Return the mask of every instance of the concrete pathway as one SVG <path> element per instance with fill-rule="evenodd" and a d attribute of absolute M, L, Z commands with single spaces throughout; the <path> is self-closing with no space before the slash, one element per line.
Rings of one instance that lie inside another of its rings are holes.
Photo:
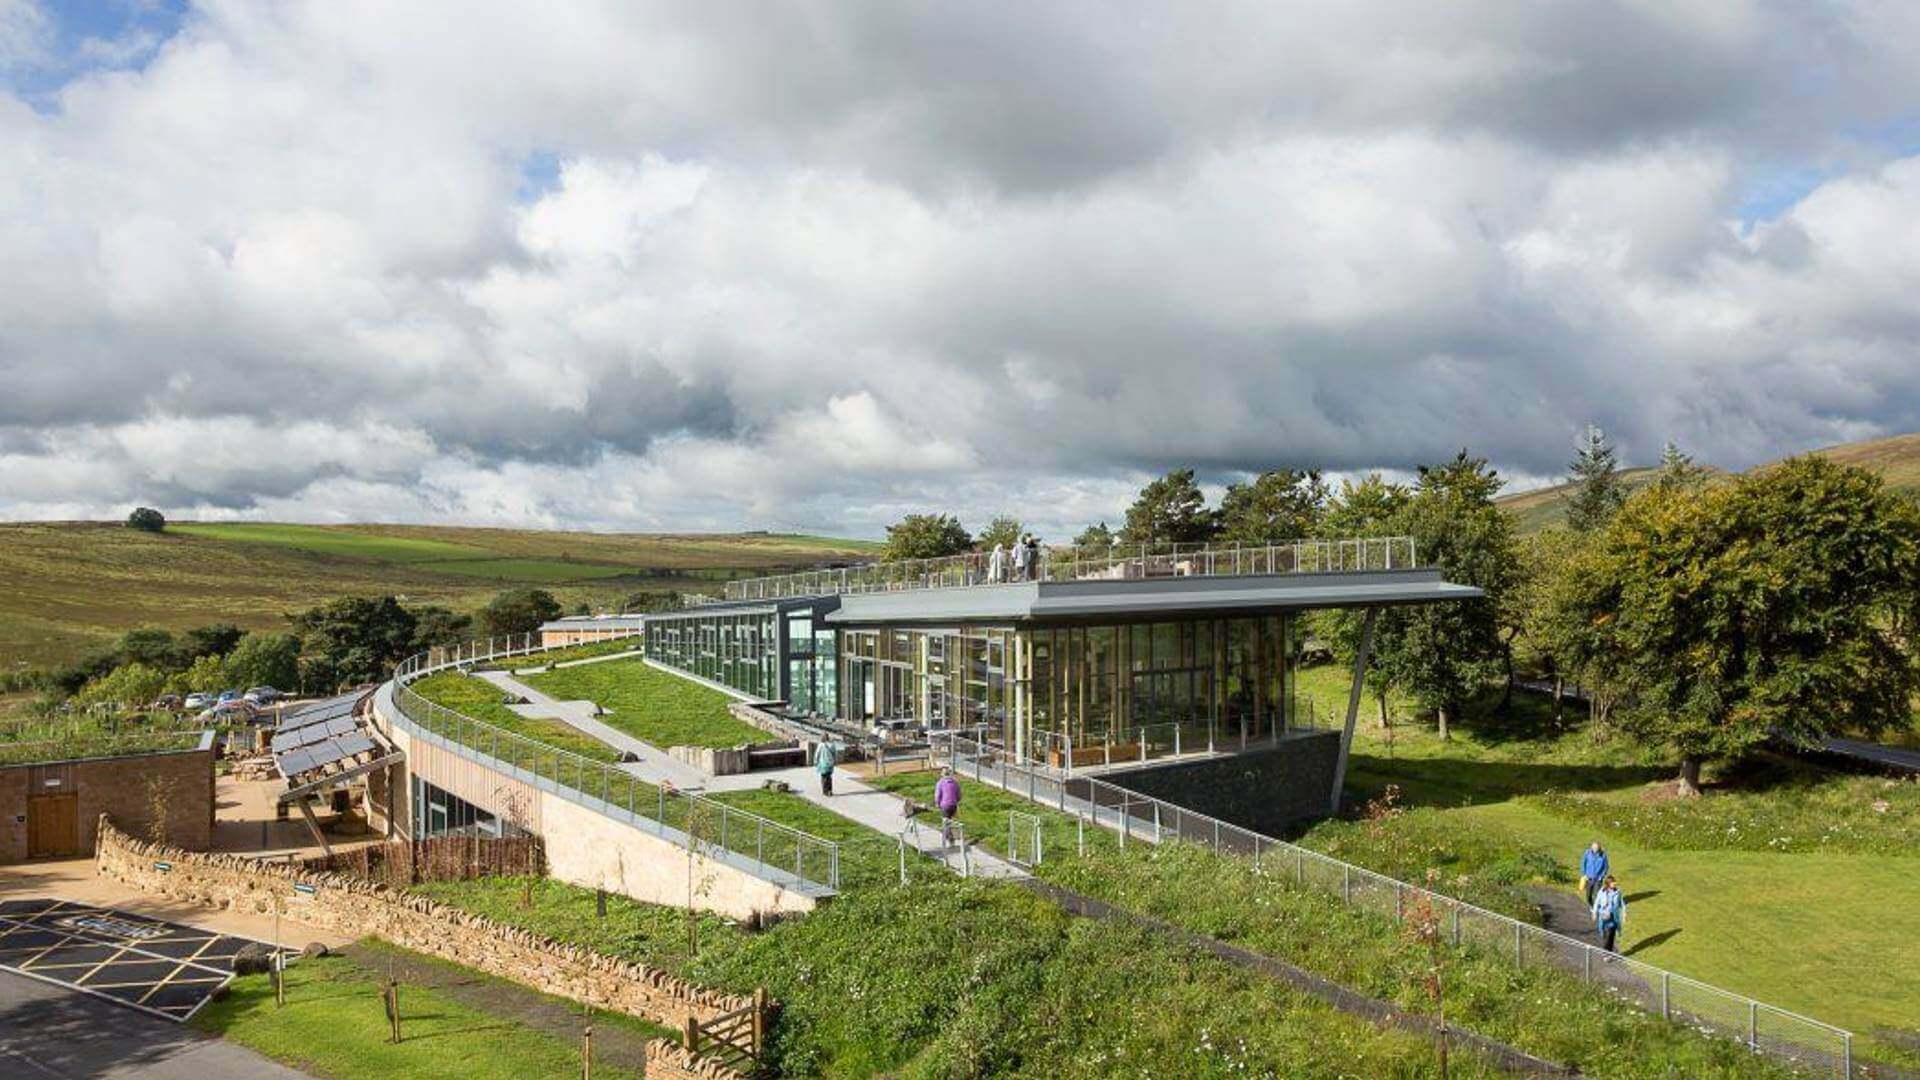
<path fill-rule="evenodd" d="M 510 694 L 524 697 L 530 704 L 509 706 L 515 712 L 528 717 L 557 719 L 618 750 L 633 754 L 639 760 L 620 766 L 625 771 L 652 784 L 668 783 L 682 790 L 697 791 L 706 787 L 710 779 L 697 768 L 675 760 L 663 750 L 613 727 L 597 717 L 595 704 L 588 701 L 560 701 L 504 672 L 488 671 L 475 674 Z"/>
<path fill-rule="evenodd" d="M 525 697 L 530 704 L 510 707 L 522 715 L 557 719 L 615 748 L 633 753 L 639 760 L 621 768 L 650 783 L 666 782 L 683 791 L 711 793 L 755 789 L 770 781 L 783 781 L 806 800 L 890 838 L 899 836 L 908 826 L 904 800 L 859 782 L 843 769 L 835 774 L 836 795 L 828 798 L 820 792 L 817 772 L 809 765 L 715 777 L 674 759 L 663 750 L 608 725 L 594 715 L 595 704 L 585 701 L 559 701 L 504 672 L 481 672 L 476 674 L 509 693 Z M 1022 877 L 1026 872 L 974 845 L 966 853 L 942 847 L 938 830 L 921 827 L 908 836 L 918 850 L 960 872 L 997 877 Z"/>

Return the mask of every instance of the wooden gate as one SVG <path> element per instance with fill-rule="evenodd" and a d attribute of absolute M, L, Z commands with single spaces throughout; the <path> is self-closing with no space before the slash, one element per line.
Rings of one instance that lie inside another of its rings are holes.
<path fill-rule="evenodd" d="M 28 854 L 29 858 L 79 854 L 81 850 L 77 793 L 30 796 L 28 803 Z"/>

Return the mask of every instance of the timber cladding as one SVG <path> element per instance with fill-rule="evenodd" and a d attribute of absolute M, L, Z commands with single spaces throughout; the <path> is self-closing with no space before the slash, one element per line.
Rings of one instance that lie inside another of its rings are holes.
<path fill-rule="evenodd" d="M 375 936 L 405 948 L 477 969 L 558 997 L 640 1017 L 671 1028 L 681 1028 L 689 1015 L 702 1023 L 753 1005 L 753 998 L 704 988 L 665 971 L 572 946 L 422 897 L 345 875 L 258 861 L 223 853 L 201 854 L 133 839 L 102 818 L 95 860 L 97 873 L 157 895 L 197 905 L 266 915 L 278 906 L 283 918 L 351 936 Z"/>
<path fill-rule="evenodd" d="M 94 854 L 94 825 L 104 813 L 138 836 L 160 836 L 182 848 L 202 850 L 210 846 L 215 815 L 213 754 L 210 748 L 0 767 L 0 864 L 41 857 L 76 857 Z"/>

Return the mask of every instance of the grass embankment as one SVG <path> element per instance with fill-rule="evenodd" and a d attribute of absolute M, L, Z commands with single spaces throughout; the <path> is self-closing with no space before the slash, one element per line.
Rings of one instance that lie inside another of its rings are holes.
<path fill-rule="evenodd" d="M 605 723 L 659 748 L 681 745 L 723 748 L 770 740 L 768 733 L 734 718 L 726 709 L 732 698 L 687 679 L 649 666 L 643 659 L 635 658 L 561 669 L 527 677 L 527 683 L 560 700 L 588 700 L 608 710 L 601 718 Z"/>
<path fill-rule="evenodd" d="M 540 670 L 555 664 L 640 650 L 643 639 L 637 636 L 606 640 L 558 648 L 479 666 L 478 670 L 506 670 L 511 671 Z"/>
<path fill-rule="evenodd" d="M 263 1055 L 316 1076 L 349 1080 L 390 1080 L 394 1077 L 446 1078 L 450 1080 L 518 1080 L 522 1077 L 580 1075 L 582 1068 L 579 1042 L 521 1024 L 511 1012 L 476 1008 L 449 991 L 401 983 L 402 1043 L 391 1043 L 381 995 L 387 973 L 340 955 L 296 961 L 286 971 L 286 1006 L 277 1006 L 267 975 L 236 978 L 226 999 L 208 1004 L 191 1022 L 195 1028 L 237 1042 Z M 411 964 L 429 963 L 456 973 L 463 982 L 477 986 L 496 981 L 485 975 L 371 942 L 362 947 L 373 958 L 392 956 Z M 662 1031 L 638 1020 L 601 1013 L 591 1018 L 594 1025 L 620 1025 L 643 1037 Z M 638 1077 L 637 1072 L 596 1063 L 595 1076 Z"/>
<path fill-rule="evenodd" d="M 422 885 L 435 898 L 564 940 L 682 972 L 697 981 L 742 992 L 764 985 L 783 1006 L 771 1039 L 772 1062 L 782 1075 L 937 1077 L 999 1075 L 1064 1077 L 1285 1075 L 1291 1077 L 1414 1076 L 1430 1074 L 1433 1049 L 1422 1040 L 1376 1029 L 1273 982 L 1124 925 L 1075 919 L 1016 886 L 948 877 L 912 887 L 855 891 L 804 918 L 790 919 L 756 935 L 711 918 L 702 920 L 699 955 L 691 955 L 684 912 L 611 898 L 605 920 L 595 917 L 593 892 L 548 881 L 536 883 L 533 908 L 521 907 L 521 885 L 515 878 Z M 1485 1063 L 1462 1053 L 1453 1060 L 1455 1076 L 1490 1075 Z"/>
<path fill-rule="evenodd" d="M 1428 1008 L 1419 985 L 1426 954 L 1392 919 L 1351 908 L 1317 886 L 1294 884 L 1292 863 L 1220 857 L 1194 845 L 1135 843 L 1120 848 L 1117 835 L 1090 826 L 1082 832 L 1073 818 L 963 778 L 962 817 L 970 837 L 1003 854 L 1008 844 L 1007 810 L 1016 810 L 1041 818 L 1045 853 L 1037 875 L 1129 910 L 1290 962 L 1415 1012 Z M 1723 1041 L 1706 1039 L 1610 997 L 1570 975 L 1542 967 L 1517 967 L 1496 946 L 1446 953 L 1449 1020 L 1547 1058 L 1578 1064 L 1583 1071 L 1602 1076 L 1768 1075 L 1783 1071 Z M 924 772 L 882 778 L 877 785 L 929 804 L 936 774 Z M 1076 854 L 1083 835 L 1088 854 Z"/>
<path fill-rule="evenodd" d="M 1686 801 L 1672 797 L 1673 763 L 1665 753 L 1589 731 L 1581 704 L 1568 702 L 1567 731 L 1551 731 L 1544 697 L 1521 694 L 1504 717 L 1483 700 L 1442 742 L 1428 725 L 1402 720 L 1383 732 L 1368 699 L 1356 737 L 1349 779 L 1350 798 L 1368 800 L 1394 784 L 1407 808 L 1377 845 L 1353 824 L 1325 823 L 1307 832 L 1299 842 L 1377 867 L 1414 832 L 1456 836 L 1458 849 L 1473 856 L 1457 866 L 1461 873 L 1486 874 L 1494 863 L 1480 853 L 1543 848 L 1570 878 L 1582 847 L 1596 839 L 1604 844 L 1631 904 L 1621 946 L 1637 958 L 1871 1036 L 1878 1029 L 1916 1031 L 1920 997 L 1920 783 L 1841 773 L 1790 758 L 1764 757 L 1748 765 L 1710 768 L 1706 795 Z M 1344 694 L 1346 673 L 1323 666 L 1302 673 L 1301 684 L 1327 701 Z"/>
<path fill-rule="evenodd" d="M 524 717 L 505 705 L 505 694 L 500 688 L 479 678 L 454 672 L 442 672 L 411 683 L 413 690 L 430 701 L 537 742 L 600 762 L 613 763 L 620 760 L 620 752 L 558 719 Z"/>

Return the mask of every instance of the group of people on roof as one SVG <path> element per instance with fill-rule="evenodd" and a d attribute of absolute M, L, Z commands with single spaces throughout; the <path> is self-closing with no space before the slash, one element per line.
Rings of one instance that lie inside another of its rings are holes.
<path fill-rule="evenodd" d="M 987 583 L 1017 582 L 1040 579 L 1042 575 L 1042 546 L 1035 535 L 1028 532 L 1011 545 L 997 542 L 989 553 L 987 568 Z"/>

